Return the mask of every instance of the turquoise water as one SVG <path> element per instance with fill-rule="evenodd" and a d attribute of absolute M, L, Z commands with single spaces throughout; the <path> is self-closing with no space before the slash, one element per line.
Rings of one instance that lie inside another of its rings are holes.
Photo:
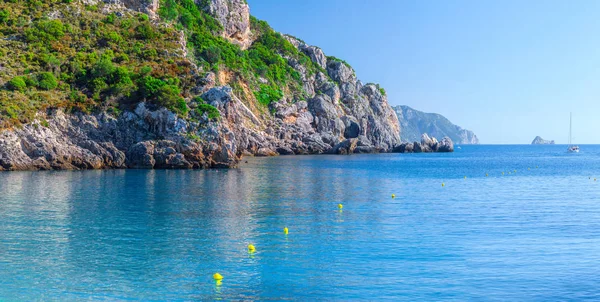
<path fill-rule="evenodd" d="M 581 154 L 565 154 L 566 146 L 464 146 L 452 154 L 401 154 L 251 158 L 237 170 L 161 171 L 134 170 L 67 172 L 0 172 L 0 300 L 187 300 L 439 300 L 539 301 L 600 299 L 600 146 L 582 146 Z M 218 286 L 211 276 L 217 271 L 225 277 Z M 246 245 L 255 244 L 257 251 L 249 255 Z M 287 237 L 281 229 L 290 228 Z"/>

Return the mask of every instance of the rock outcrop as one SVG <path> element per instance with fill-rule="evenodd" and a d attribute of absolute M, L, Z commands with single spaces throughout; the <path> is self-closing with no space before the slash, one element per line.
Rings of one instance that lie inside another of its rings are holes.
<path fill-rule="evenodd" d="M 107 5 L 106 7 L 105 13 L 108 13 L 110 11 L 116 11 L 129 10 L 144 13 L 148 15 L 150 19 L 156 20 L 158 17 L 158 12 L 160 3 L 159 0 L 80 0 L 83 4 L 88 5 L 96 5 L 99 3 L 103 3 Z"/>
<path fill-rule="evenodd" d="M 531 144 L 533 145 L 546 144 L 555 144 L 555 141 L 553 140 L 545 140 L 540 137 L 541 136 L 536 136 L 534 140 L 533 140 Z"/>
<path fill-rule="evenodd" d="M 250 10 L 246 0 L 209 0 L 206 8 L 205 9 L 219 21 L 223 27 L 222 36 L 230 41 L 239 45 L 243 49 L 248 48 L 251 44 L 250 15 Z M 195 0 L 200 4 L 201 0 Z"/>
<path fill-rule="evenodd" d="M 464 129 L 459 126 L 455 125 L 442 115 L 433 113 L 427 113 L 419 111 L 407 106 L 402 105 L 393 107 L 398 117 L 402 131 L 400 139 L 404 142 L 410 142 L 418 140 L 423 133 L 427 133 L 433 137 L 439 138 L 448 137 L 458 144 L 479 144 L 479 139 L 472 131 Z"/>
<path fill-rule="evenodd" d="M 421 138 L 421 142 L 404 142 L 394 148 L 392 152 L 399 153 L 415 153 L 446 152 L 454 152 L 454 146 L 453 142 L 449 137 L 444 137 L 440 142 L 434 137 L 432 138 L 428 136 L 428 134 L 424 133 Z"/>

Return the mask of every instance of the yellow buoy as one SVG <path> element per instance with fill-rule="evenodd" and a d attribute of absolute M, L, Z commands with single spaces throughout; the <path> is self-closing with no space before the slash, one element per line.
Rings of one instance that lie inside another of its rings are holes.
<path fill-rule="evenodd" d="M 220 281 L 224 278 L 223 277 L 221 274 L 217 273 L 216 272 L 213 276 L 214 280 L 219 281 Z"/>
<path fill-rule="evenodd" d="M 338 204 L 338 207 L 340 210 L 343 209 L 343 205 L 341 204 L 342 203 Z"/>
<path fill-rule="evenodd" d="M 485 176 L 488 177 L 488 173 L 486 173 Z"/>
<path fill-rule="evenodd" d="M 442 183 L 442 187 L 446 186 L 444 185 L 446 184 Z"/>
<path fill-rule="evenodd" d="M 514 173 L 518 172 L 516 171 L 518 170 L 514 170 Z"/>
<path fill-rule="evenodd" d="M 285 235 L 287 235 L 289 231 L 287 227 L 284 227 L 283 231 Z"/>
<path fill-rule="evenodd" d="M 248 251 L 251 253 L 255 252 L 256 250 L 254 245 L 250 244 L 248 246 Z"/>
<path fill-rule="evenodd" d="M 503 175 L 506 173 L 502 172 L 502 176 Z"/>
<path fill-rule="evenodd" d="M 395 194 L 392 194 L 391 197 L 394 198 L 396 197 Z"/>

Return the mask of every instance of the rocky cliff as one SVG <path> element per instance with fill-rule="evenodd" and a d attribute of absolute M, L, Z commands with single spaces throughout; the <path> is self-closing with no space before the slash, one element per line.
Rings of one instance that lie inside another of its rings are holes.
<path fill-rule="evenodd" d="M 534 140 L 532 141 L 532 145 L 545 144 L 555 144 L 554 140 L 545 140 L 540 137 L 541 136 L 536 136 Z"/>
<path fill-rule="evenodd" d="M 242 0 L 180 1 L 136 0 L 82 0 L 67 4 L 63 1 L 50 0 L 43 4 L 19 3 L 0 3 L 0 31 L 5 38 L 0 41 L 0 53 L 4 58 L 29 55 L 31 59 L 7 61 L 0 66 L 5 72 L 0 78 L 0 125 L 5 129 L 0 132 L 0 170 L 134 168 L 189 168 L 234 167 L 244 154 L 262 156 L 296 154 L 400 152 L 400 126 L 396 115 L 377 85 L 362 83 L 348 64 L 336 58 L 326 56 L 320 48 L 309 45 L 296 38 L 275 33 L 265 22 L 250 17 L 248 5 Z M 431 150 L 448 149 L 436 142 L 428 145 Z M 30 25 L 21 28 L 16 22 L 27 18 Z"/>
<path fill-rule="evenodd" d="M 419 111 L 407 106 L 402 105 L 393 107 L 398 117 L 402 131 L 400 139 L 404 142 L 411 142 L 418 141 L 422 134 L 426 133 L 437 139 L 441 139 L 448 136 L 454 143 L 463 144 L 479 144 L 479 139 L 472 131 L 464 129 L 459 126 L 455 125 L 442 115 L 433 113 L 427 113 Z"/>

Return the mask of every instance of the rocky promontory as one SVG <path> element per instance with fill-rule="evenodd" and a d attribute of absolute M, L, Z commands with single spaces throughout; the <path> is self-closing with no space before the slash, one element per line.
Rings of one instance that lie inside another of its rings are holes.
<path fill-rule="evenodd" d="M 388 152 L 447 152 L 453 150 L 452 142 L 446 138 L 439 142 L 425 135 L 420 143 L 401 144 L 398 118 L 388 103 L 385 91 L 374 84 L 363 84 L 349 64 L 295 38 L 277 33 L 264 22 L 250 16 L 247 3 L 242 0 L 222 0 L 196 1 L 196 7 L 169 1 L 165 2 L 154 0 L 69 1 L 49 0 L 35 7 L 25 2 L 0 2 L 0 15 L 7 19 L 0 26 L 2 32 L 10 32 L 12 38 L 0 40 L 0 53 L 13 57 L 32 56 L 36 64 L 23 60 L 10 60 L 0 65 L 0 134 L 0 170 L 100 169 L 109 168 L 204 168 L 235 167 L 243 155 L 265 156 L 303 154 L 342 154 Z M 23 28 L 17 25 L 19 18 L 29 20 Z"/>
<path fill-rule="evenodd" d="M 536 136 L 534 140 L 533 140 L 531 144 L 534 145 L 538 145 L 543 144 L 541 145 L 555 144 L 555 141 L 553 140 L 545 140 L 539 136 Z"/>

